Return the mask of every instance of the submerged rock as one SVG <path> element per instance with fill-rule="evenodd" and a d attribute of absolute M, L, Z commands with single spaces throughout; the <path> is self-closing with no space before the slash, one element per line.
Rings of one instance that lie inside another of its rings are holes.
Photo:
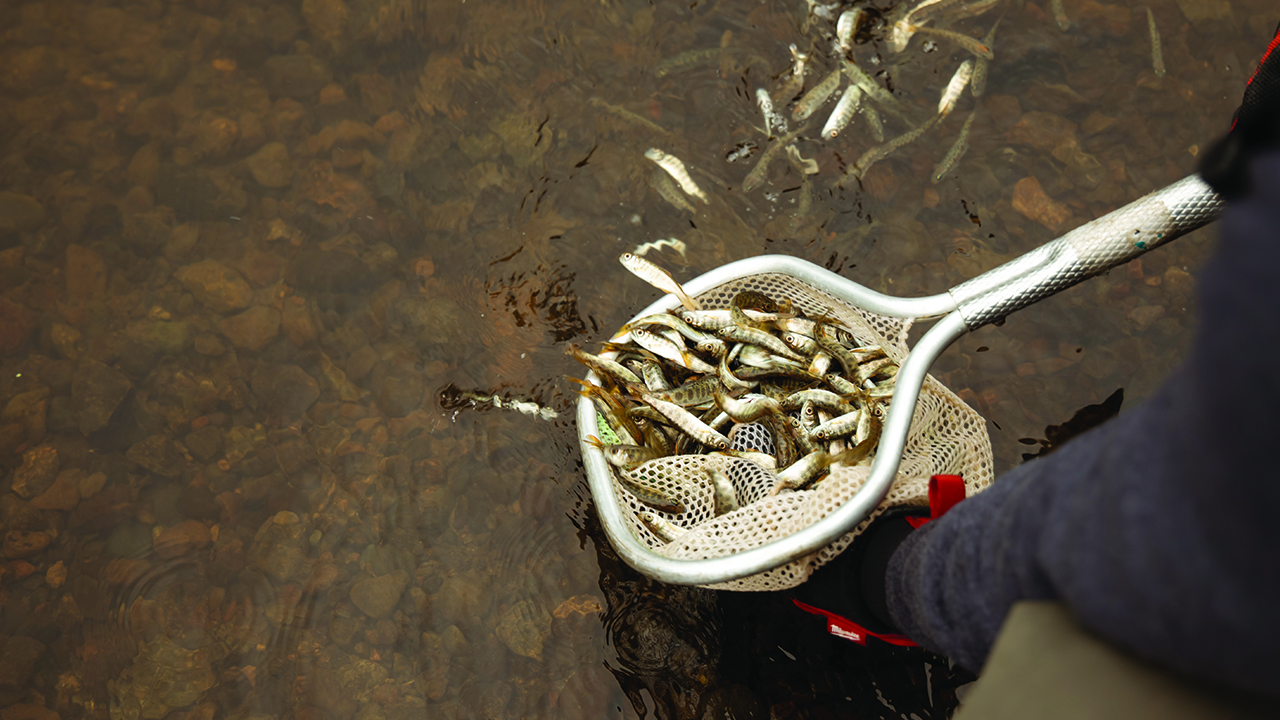
<path fill-rule="evenodd" d="M 529 600 L 522 600 L 510 608 L 502 617 L 494 633 L 513 653 L 538 660 L 542 659 L 543 645 L 551 630 L 551 616 Z"/>
<path fill-rule="evenodd" d="M 86 359 L 81 361 L 77 367 L 77 372 L 72 382 L 72 399 L 76 408 L 76 420 L 81 433 L 88 434 L 106 426 L 116 409 L 133 385 L 124 374 L 100 362 Z"/>
<path fill-rule="evenodd" d="M 34 638 L 23 636 L 11 637 L 0 635 L 0 647 L 4 647 L 4 652 L 0 654 L 0 687 L 24 688 L 37 661 L 47 648 L 45 644 Z"/>
<path fill-rule="evenodd" d="M 260 185 L 270 188 L 279 188 L 288 186 L 291 182 L 294 172 L 286 146 L 278 141 L 263 146 L 245 161 L 254 178 Z"/>
<path fill-rule="evenodd" d="M 281 55 L 269 58 L 264 65 L 268 87 L 273 95 L 286 97 L 298 100 L 305 100 L 316 94 L 330 81 L 331 73 L 324 63 L 316 57 L 308 55 Z"/>
<path fill-rule="evenodd" d="M 238 272 L 214 260 L 204 260 L 181 268 L 174 273 L 175 277 L 200 301 L 216 312 L 227 313 L 247 308 L 252 300 L 252 289 Z"/>
<path fill-rule="evenodd" d="M 40 495 L 52 485 L 57 475 L 59 468 L 58 451 L 51 445 L 43 445 L 24 452 L 22 465 L 15 471 L 12 486 L 13 492 L 22 498 L 30 498 Z"/>
<path fill-rule="evenodd" d="M 242 313 L 222 320 L 219 324 L 219 329 L 235 346 L 254 351 L 260 351 L 279 335 L 281 320 L 281 312 L 275 308 L 258 305 L 250 308 Z"/>
<path fill-rule="evenodd" d="M 261 362 L 255 369 L 251 378 L 251 388 L 261 403 L 261 410 L 272 415 L 295 417 L 305 413 L 319 397 L 319 388 L 317 382 L 301 368 L 295 365 L 275 365 Z"/>
<path fill-rule="evenodd" d="M 201 522 L 194 520 L 188 520 L 164 530 L 154 537 L 153 546 L 156 553 L 161 559 L 170 559 L 207 546 L 212 540 L 210 529 Z"/>
<path fill-rule="evenodd" d="M 30 196 L 5 191 L 0 193 L 0 235 L 18 232 L 29 232 L 37 229 L 45 222 L 46 214 L 44 206 L 34 198 Z"/>
<path fill-rule="evenodd" d="M 407 584 L 407 578 L 402 572 L 363 579 L 353 584 L 350 594 L 352 602 L 365 614 L 376 619 L 387 615 L 398 604 Z"/>
<path fill-rule="evenodd" d="M 177 477 L 181 474 L 184 462 L 182 457 L 177 451 L 173 444 L 166 436 L 157 434 L 148 437 L 136 443 L 127 450 L 126 456 L 129 460 L 149 471 L 162 476 L 172 478 Z"/>

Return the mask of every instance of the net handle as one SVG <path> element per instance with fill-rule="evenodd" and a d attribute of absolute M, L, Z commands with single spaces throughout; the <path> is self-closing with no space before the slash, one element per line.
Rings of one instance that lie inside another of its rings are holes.
<path fill-rule="evenodd" d="M 1082 226 L 1036 249 L 955 287 L 949 292 L 970 330 L 998 321 L 1016 311 L 1124 263 L 1213 221 L 1220 215 L 1225 201 L 1197 175 L 1192 175 Z"/>

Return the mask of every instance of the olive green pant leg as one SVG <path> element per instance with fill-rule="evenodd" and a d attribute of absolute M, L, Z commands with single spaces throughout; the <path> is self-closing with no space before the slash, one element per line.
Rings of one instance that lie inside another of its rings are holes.
<path fill-rule="evenodd" d="M 1038 601 L 1017 603 L 1006 618 L 978 681 L 966 695 L 954 718 L 958 720 L 1063 720 L 1121 718 L 1128 720 L 1147 718 L 1166 720 L 1275 717 L 1275 710 L 1225 689 L 1209 686 L 1158 667 L 1121 650 L 1084 630 L 1062 603 Z"/>

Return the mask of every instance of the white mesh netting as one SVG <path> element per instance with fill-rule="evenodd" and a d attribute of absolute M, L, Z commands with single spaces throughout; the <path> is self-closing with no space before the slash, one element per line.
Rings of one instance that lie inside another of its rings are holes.
<path fill-rule="evenodd" d="M 804 490 L 769 496 L 776 479 L 772 471 L 748 460 L 718 455 L 681 455 L 656 459 L 628 472 L 613 467 L 615 491 L 628 510 L 634 534 L 659 554 L 682 559 L 705 559 L 732 554 L 786 537 L 826 516 L 852 497 L 869 476 L 870 466 L 836 467 L 826 478 Z M 839 555 L 873 518 L 890 506 L 927 504 L 928 479 L 935 474 L 954 474 L 963 476 L 968 496 L 987 488 L 992 480 L 992 455 L 985 423 L 979 414 L 930 376 L 922 388 L 897 476 L 883 503 L 862 523 L 828 547 L 783 566 L 741 579 L 709 586 L 716 589 L 747 591 L 780 590 L 802 584 L 815 570 Z M 788 298 L 805 316 L 833 318 L 863 344 L 879 344 L 895 362 L 901 363 L 909 352 L 905 340 L 910 321 L 870 313 L 847 304 L 786 274 L 761 274 L 733 281 L 697 296 L 704 308 L 726 308 L 737 293 L 753 289 L 778 300 Z M 723 471 L 735 486 L 741 508 L 718 517 L 714 515 L 714 489 L 703 471 L 707 467 Z M 640 501 L 619 477 L 626 472 L 629 484 L 657 486 L 682 500 L 684 513 L 661 512 Z M 670 543 L 656 536 L 636 515 L 644 509 L 666 519 L 685 532 Z M 735 429 L 754 450 L 773 443 L 761 427 L 743 426 Z"/>

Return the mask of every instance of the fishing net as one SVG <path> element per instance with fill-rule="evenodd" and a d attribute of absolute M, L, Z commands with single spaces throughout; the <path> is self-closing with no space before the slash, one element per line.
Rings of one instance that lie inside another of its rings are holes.
<path fill-rule="evenodd" d="M 658 458 L 629 471 L 612 467 L 614 489 L 625 509 L 635 535 L 658 554 L 679 559 L 708 559 L 737 553 L 786 537 L 832 513 L 860 489 L 870 474 L 870 465 L 834 466 L 831 474 L 808 489 L 769 495 L 777 480 L 774 472 L 750 460 L 720 455 L 695 454 Z M 988 487 L 993 480 L 991 444 L 982 417 L 930 375 L 923 385 L 897 475 L 884 501 L 868 518 L 829 546 L 783 566 L 741 579 L 708 586 L 717 589 L 745 591 L 774 591 L 803 584 L 813 571 L 838 556 L 875 517 L 890 507 L 902 505 L 927 506 L 928 479 L 935 474 L 962 475 L 969 496 Z M 838 322 L 862 344 L 878 344 L 898 364 L 909 354 L 905 339 L 911 322 L 863 311 L 786 274 L 758 274 L 726 283 L 697 296 L 704 309 L 727 308 L 734 295 L 747 290 L 759 291 L 775 299 L 789 298 L 796 310 L 810 317 L 825 316 Z M 633 485 L 655 486 L 681 501 L 685 511 L 678 513 L 659 511 L 638 499 L 621 479 L 625 473 Z M 741 508 L 716 517 L 713 484 L 706 478 L 705 469 L 717 469 L 731 479 Z M 772 453 L 773 438 L 762 425 L 735 426 L 730 435 L 736 448 Z M 670 542 L 655 535 L 637 515 L 643 511 L 653 512 L 684 531 Z"/>

